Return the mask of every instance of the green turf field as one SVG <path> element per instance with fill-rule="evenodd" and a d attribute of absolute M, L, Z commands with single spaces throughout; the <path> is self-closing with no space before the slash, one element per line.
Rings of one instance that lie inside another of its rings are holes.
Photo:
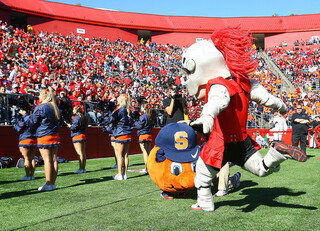
<path fill-rule="evenodd" d="M 7 169 L 0 169 L 0 230 L 191 230 L 195 231 L 212 230 L 320 230 L 320 179 L 320 151 L 310 149 L 307 154 L 310 158 L 305 164 L 290 160 L 283 163 L 280 172 L 264 178 L 257 177 L 243 170 L 236 166 L 231 168 L 231 175 L 240 170 L 242 175 L 240 188 L 221 198 L 215 198 L 216 211 L 210 212 L 194 211 L 190 209 L 191 204 L 195 202 L 196 195 L 194 190 L 187 192 L 187 198 L 181 199 L 165 200 L 160 197 L 158 188 L 147 175 L 136 172 L 129 172 L 127 181 L 112 181 L 112 176 L 116 174 L 116 170 L 108 168 L 114 164 L 114 158 L 87 160 L 87 174 L 73 174 L 79 165 L 76 161 L 58 165 L 60 169 L 56 184 L 57 190 L 50 192 L 38 192 L 37 188 L 45 183 L 44 172 L 35 173 L 36 180 L 27 182 L 20 182 L 19 179 L 24 176 L 24 169 L 11 168 Z M 129 156 L 130 162 L 129 169 L 143 169 L 143 162 L 142 155 Z M 44 170 L 40 166 L 36 171 Z M 266 149 L 261 151 L 266 154 Z"/>

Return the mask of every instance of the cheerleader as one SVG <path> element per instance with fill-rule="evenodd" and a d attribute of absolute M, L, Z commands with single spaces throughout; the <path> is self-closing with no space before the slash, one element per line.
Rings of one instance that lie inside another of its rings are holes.
<path fill-rule="evenodd" d="M 84 116 L 81 106 L 77 107 L 77 106 L 73 108 L 73 113 L 75 116 L 73 119 L 72 124 L 67 124 L 70 129 L 71 133 L 72 141 L 75 149 L 79 157 L 79 168 L 75 173 L 74 171 L 75 174 L 84 173 L 87 171 L 85 170 L 86 164 L 86 160 L 85 147 L 86 139 L 85 132 L 88 125 L 88 121 L 87 117 Z"/>
<path fill-rule="evenodd" d="M 115 165 L 110 168 L 112 169 L 116 169 L 118 168 L 117 161 L 116 148 L 115 137 L 113 136 L 114 126 L 113 128 L 112 124 L 108 124 L 109 122 L 109 115 L 105 114 L 103 121 L 100 125 L 102 126 L 102 131 L 104 132 L 108 132 L 109 134 L 110 142 L 115 154 Z"/>
<path fill-rule="evenodd" d="M 113 169 L 117 169 L 118 167 L 117 162 L 115 141 L 115 137 L 113 135 L 114 128 L 112 124 L 109 121 L 112 114 L 115 110 L 116 106 L 114 102 L 112 101 L 107 100 L 105 96 L 104 97 L 104 111 L 103 120 L 101 124 L 100 124 L 102 127 L 102 131 L 104 132 L 108 132 L 109 134 L 111 145 L 114 150 L 115 156 L 115 165 L 110 168 Z"/>
<path fill-rule="evenodd" d="M 118 174 L 113 177 L 114 180 L 127 180 L 127 173 L 129 162 L 128 154 L 129 150 L 129 146 L 131 139 L 133 129 L 133 125 L 132 114 L 130 110 L 131 106 L 130 98 L 126 94 L 122 94 L 117 98 L 117 106 L 115 110 L 112 114 L 110 118 L 110 122 L 114 128 L 113 130 L 113 134 L 115 138 L 115 145 L 118 169 Z M 124 167 L 122 170 L 123 162 L 124 157 Z"/>
<path fill-rule="evenodd" d="M 60 145 L 60 140 L 58 131 L 59 127 L 60 114 L 54 98 L 53 90 L 49 86 L 49 88 L 40 90 L 39 100 L 40 104 L 35 109 L 31 117 L 30 124 L 36 128 L 37 146 L 44 161 L 44 166 L 46 181 L 44 185 L 38 188 L 39 191 L 51 191 L 56 189 L 55 183 L 58 171 L 57 152 Z"/>
<path fill-rule="evenodd" d="M 36 163 L 34 158 L 35 156 L 37 144 L 37 140 L 35 136 L 35 131 L 28 126 L 28 122 L 30 119 L 30 110 L 20 109 L 19 114 L 14 118 L 12 122 L 14 131 L 19 132 L 19 145 L 18 143 L 20 153 L 21 153 L 24 159 L 24 165 L 26 174 L 27 175 L 20 179 L 21 181 L 25 181 L 34 180 L 34 175 Z"/>
<path fill-rule="evenodd" d="M 151 131 L 154 125 L 153 119 L 152 116 L 152 111 L 151 111 L 147 102 L 145 102 L 141 104 L 141 116 L 140 116 L 138 121 L 134 124 L 137 129 L 137 134 L 139 138 L 139 144 L 141 149 L 143 153 L 143 157 L 145 165 L 145 169 L 142 171 L 147 174 L 147 161 L 149 153 L 150 153 L 151 147 L 152 138 Z"/>

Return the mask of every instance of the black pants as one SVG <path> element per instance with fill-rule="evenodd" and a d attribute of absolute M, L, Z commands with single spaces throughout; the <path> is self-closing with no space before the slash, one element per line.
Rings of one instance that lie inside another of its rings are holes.
<path fill-rule="evenodd" d="M 300 147 L 303 152 L 306 153 L 307 142 L 308 142 L 307 138 L 307 134 L 293 134 L 292 137 L 292 145 L 298 147 L 300 141 Z"/>

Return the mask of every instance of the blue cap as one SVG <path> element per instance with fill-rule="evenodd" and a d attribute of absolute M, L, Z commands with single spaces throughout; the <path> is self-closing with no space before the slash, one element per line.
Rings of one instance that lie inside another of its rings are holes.
<path fill-rule="evenodd" d="M 163 161 L 165 157 L 172 161 L 177 162 L 183 163 L 190 162 L 197 160 L 199 156 L 200 151 L 200 147 L 197 143 L 197 136 L 194 130 L 189 126 L 183 123 L 170 123 L 161 129 L 157 136 L 155 140 L 155 145 L 161 148 L 157 151 L 157 161 Z"/>

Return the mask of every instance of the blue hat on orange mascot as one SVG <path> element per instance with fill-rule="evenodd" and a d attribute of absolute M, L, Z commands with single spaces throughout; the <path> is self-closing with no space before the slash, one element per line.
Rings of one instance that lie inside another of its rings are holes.
<path fill-rule="evenodd" d="M 167 158 L 172 161 L 177 162 L 185 163 L 190 162 L 197 160 L 199 156 L 200 148 L 197 144 L 197 136 L 194 130 L 189 126 L 183 123 L 170 123 L 161 129 L 157 136 L 155 140 L 155 145 L 161 148 L 157 152 L 157 161 L 163 161 L 163 158 Z"/>
<path fill-rule="evenodd" d="M 181 123 L 170 123 L 160 130 L 155 140 L 155 146 L 151 151 L 147 163 L 148 172 L 153 182 L 163 190 L 168 192 L 179 193 L 187 191 L 194 188 L 195 168 L 196 162 L 199 156 L 200 151 L 200 147 L 197 143 L 197 136 L 194 130 L 188 125 Z"/>

